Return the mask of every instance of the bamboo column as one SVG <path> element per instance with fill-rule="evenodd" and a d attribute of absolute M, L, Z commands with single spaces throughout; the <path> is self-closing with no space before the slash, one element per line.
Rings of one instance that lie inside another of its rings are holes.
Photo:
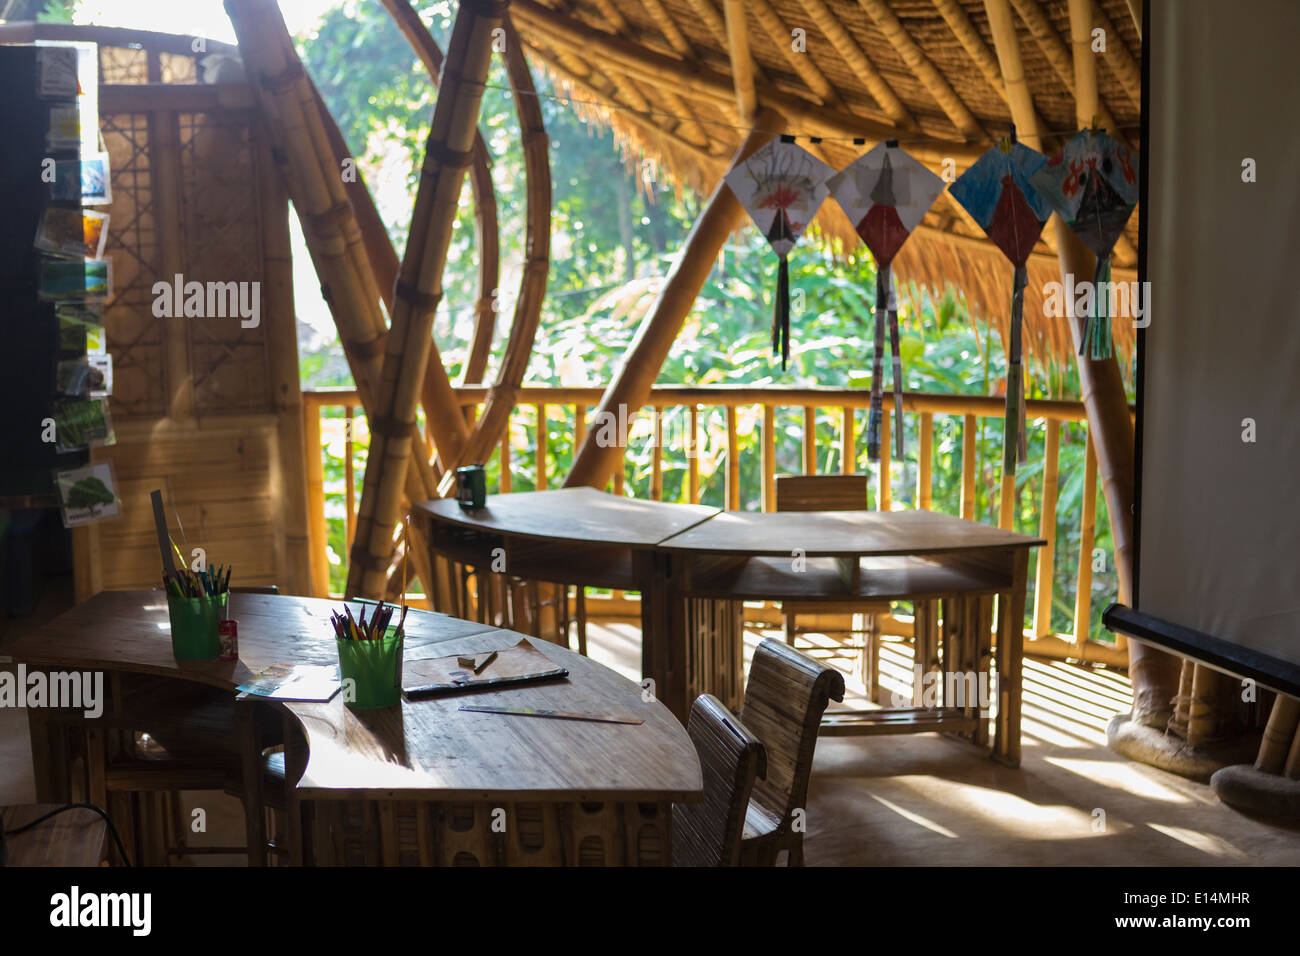
<path fill-rule="evenodd" d="M 1132 554 L 1134 487 L 1134 434 L 1121 373 L 1115 357 L 1099 360 L 1076 354 L 1081 394 L 1111 520 L 1120 602 L 1128 602 L 1133 578 Z M 1042 148 L 1041 132 L 1026 81 L 1009 0 L 984 0 L 1008 101 L 1022 141 L 1035 148 Z M 1130 673 L 1134 691 L 1133 718 L 1138 722 L 1163 729 L 1170 715 L 1170 702 L 1176 693 L 1180 664 L 1177 658 L 1135 641 L 1129 643 Z M 1052 216 L 1062 275 L 1092 276 L 1095 262 L 1092 254 L 1057 215 Z M 1071 316 L 1070 328 L 1076 351 L 1081 341 L 1084 317 Z M 1076 101 L 1076 118 L 1087 112 L 1089 122 L 1097 104 Z"/>
<path fill-rule="evenodd" d="M 490 153 L 481 135 L 476 128 L 472 152 L 470 179 L 475 203 L 476 247 L 479 258 L 479 298 L 476 304 L 474 334 L 464 374 L 464 384 L 477 384 L 482 381 L 490 351 L 495 328 L 496 306 L 494 298 L 499 279 L 499 218 L 495 192 L 490 169 Z M 381 0 L 384 6 L 392 17 L 436 86 L 444 61 L 444 55 L 422 20 L 406 0 Z"/>
<path fill-rule="evenodd" d="M 444 461 L 445 472 L 440 491 L 448 495 L 454 480 L 454 464 L 486 461 L 504 433 L 531 356 L 540 319 L 549 269 L 550 223 L 552 191 L 549 160 L 549 140 L 545 130 L 540 104 L 520 39 L 511 21 L 505 20 L 505 58 L 508 77 L 520 122 L 525 163 L 527 204 L 525 245 L 526 255 L 508 341 L 498 375 L 471 433 L 455 461 Z"/>
<path fill-rule="evenodd" d="M 392 532 L 400 516 L 402 488 L 412 444 L 415 410 L 431 354 L 436 354 L 431 335 L 433 316 L 442 291 L 442 275 L 458 203 L 470 157 L 490 57 L 493 31 L 500 27 L 508 3 L 501 0 L 462 0 L 457 12 L 433 116 L 407 245 L 395 290 L 391 330 L 387 340 L 371 426 L 372 435 L 350 563 L 347 591 L 350 596 L 382 594 L 392 547 Z M 444 427 L 437 428 L 439 458 L 454 461 L 464 445 L 465 422 L 446 377 L 435 385 L 437 407 L 425 409 L 431 425 L 438 419 Z"/>
<path fill-rule="evenodd" d="M 726 239 L 743 221 L 745 211 L 725 182 L 719 182 L 692 230 L 657 300 L 639 329 L 620 366 L 602 398 L 596 421 L 619 420 L 619 408 L 626 408 L 628 417 L 648 401 L 652 386 Z M 603 445 L 597 440 L 603 429 L 592 428 L 576 454 L 565 487 L 588 485 L 601 489 L 620 466 L 624 450 L 619 443 Z M 784 118 L 769 110 L 761 110 L 755 120 L 755 125 L 733 158 L 733 168 L 782 131 L 785 125 Z"/>

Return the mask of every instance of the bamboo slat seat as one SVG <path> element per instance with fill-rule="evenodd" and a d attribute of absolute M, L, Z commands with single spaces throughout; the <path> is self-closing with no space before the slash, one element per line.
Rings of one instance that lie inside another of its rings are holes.
<path fill-rule="evenodd" d="M 697 803 L 681 803 L 673 805 L 672 843 L 672 863 L 676 866 L 735 866 L 739 863 L 746 812 L 755 779 L 767 773 L 764 745 L 716 697 L 706 694 L 698 697 L 692 705 L 687 730 L 698 752 L 703 778 L 704 799 Z"/>
<path fill-rule="evenodd" d="M 787 645 L 765 638 L 756 649 L 750 669 L 740 718 L 746 729 L 762 741 L 767 757 L 767 774 L 755 783 L 747 812 L 741 852 L 742 865 L 774 865 L 781 850 L 787 850 L 790 866 L 803 865 L 803 828 L 795 829 L 795 814 L 806 808 L 807 790 L 821 718 L 830 700 L 842 701 L 846 690 L 842 673 Z"/>

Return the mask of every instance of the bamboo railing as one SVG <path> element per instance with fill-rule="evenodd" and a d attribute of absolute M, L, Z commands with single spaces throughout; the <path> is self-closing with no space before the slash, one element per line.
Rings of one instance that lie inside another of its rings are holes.
<path fill-rule="evenodd" d="M 801 462 L 805 474 L 818 470 L 818 456 L 837 446 L 841 471 L 857 467 L 856 413 L 869 407 L 870 393 L 856 389 L 662 385 L 654 387 L 644 410 L 651 416 L 649 494 L 655 501 L 663 497 L 666 459 L 685 470 L 682 500 L 699 503 L 702 483 L 698 453 L 701 410 L 718 407 L 724 411 L 727 452 L 717 459 L 723 476 L 725 506 L 736 510 L 741 504 L 739 410 L 761 409 L 759 500 L 764 511 L 775 508 L 775 429 L 777 413 L 799 412 L 803 423 Z M 1095 608 L 1090 598 L 1096 513 L 1097 469 L 1091 434 L 1087 436 L 1079 553 L 1075 555 L 1077 590 L 1071 632 L 1055 633 L 1051 628 L 1055 561 L 1061 429 L 1066 424 L 1088 422 L 1082 402 L 1029 399 L 1026 404 L 1029 426 L 1044 429 L 1043 487 L 1037 498 L 1038 534 L 1048 545 L 1037 549 L 1034 599 L 1026 633 L 1030 654 L 1124 666 L 1127 660 L 1124 642 L 1105 644 L 1087 638 Z M 959 516 L 975 519 L 978 471 L 975 436 L 983 418 L 1000 419 L 1005 410 L 1002 397 L 919 393 L 904 394 L 904 413 L 917 416 L 918 434 L 914 507 L 930 508 L 934 500 L 935 416 L 960 419 L 962 432 Z M 551 444 L 558 423 L 557 406 L 572 414 L 574 449 L 593 426 L 587 419 L 605 392 L 601 387 L 523 386 L 516 395 L 511 427 L 496 449 L 501 476 L 496 490 L 508 494 L 514 487 L 509 436 L 522 426 L 520 409 L 532 409 L 531 435 L 524 433 L 534 451 L 536 489 L 560 486 L 564 476 L 554 472 Z M 326 408 L 343 410 L 345 532 L 350 543 L 355 521 L 352 458 L 359 397 L 351 388 L 303 391 L 309 512 L 322 544 L 312 556 L 312 579 L 318 596 L 328 596 L 329 576 L 325 542 L 325 499 L 321 413 Z M 894 508 L 901 485 L 891 465 L 889 436 L 882 434 L 882 462 L 871 483 L 878 508 Z M 611 598 L 589 598 L 589 617 L 636 616 L 636 602 L 618 594 Z M 454 390 L 462 407 L 475 412 L 490 395 L 486 386 L 460 386 Z M 665 440 L 665 420 L 680 412 L 685 425 L 678 441 Z M 779 619 L 772 608 L 748 608 L 746 618 L 776 625 Z M 833 410 L 834 440 L 826 442 L 826 417 L 819 410 Z M 624 469 L 617 470 L 611 485 L 614 493 L 625 493 Z M 903 634 L 911 629 L 907 621 L 890 621 Z M 1012 514 L 999 515 L 999 524 L 1009 528 Z M 990 507 L 998 507 L 996 488 L 990 498 Z"/>

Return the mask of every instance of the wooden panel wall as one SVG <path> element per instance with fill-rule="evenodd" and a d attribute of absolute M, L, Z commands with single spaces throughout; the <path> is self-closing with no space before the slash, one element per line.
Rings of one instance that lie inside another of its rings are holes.
<path fill-rule="evenodd" d="M 304 454 L 286 198 L 274 172 L 261 119 L 243 84 L 193 85 L 136 84 L 132 75 L 126 84 L 101 86 L 101 127 L 111 160 L 113 199 L 107 255 L 114 259 L 115 295 L 105 310 L 106 333 L 115 368 L 115 392 L 110 403 L 118 444 L 95 452 L 95 459 L 113 461 L 122 500 L 122 516 L 74 535 L 77 599 L 82 600 L 101 589 L 154 587 L 160 583 L 160 568 L 149 497 L 153 488 L 163 489 L 171 534 L 184 551 L 204 547 L 209 561 L 234 566 L 233 585 L 277 584 L 283 593 L 310 594 Z M 155 318 L 153 285 L 180 272 L 187 281 L 260 282 L 260 326 L 243 329 L 238 318 Z"/>

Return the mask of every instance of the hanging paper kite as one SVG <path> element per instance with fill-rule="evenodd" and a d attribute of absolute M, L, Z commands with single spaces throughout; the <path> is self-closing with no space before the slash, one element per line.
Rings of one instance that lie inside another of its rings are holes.
<path fill-rule="evenodd" d="M 1023 295 L 1027 280 L 1026 262 L 1052 209 L 1030 184 L 1031 177 L 1046 163 L 1046 156 L 1015 141 L 1013 128 L 1011 136 L 988 150 L 952 184 L 950 193 L 972 216 L 992 241 L 1015 266 L 1007 359 L 1006 422 L 1004 437 L 1004 474 L 1015 474 L 1018 451 L 1020 461 L 1026 457 L 1022 348 Z"/>
<path fill-rule="evenodd" d="M 1079 132 L 1069 141 L 1031 177 L 1031 184 L 1097 257 L 1093 286 L 1093 300 L 1080 345 L 1080 355 L 1091 345 L 1091 357 L 1095 359 L 1109 358 L 1113 353 L 1112 330 L 1107 306 L 1112 252 L 1138 200 L 1138 156 L 1102 130 L 1088 129 Z"/>
<path fill-rule="evenodd" d="M 944 188 L 943 180 L 900 149 L 894 140 L 876 146 L 830 179 L 828 186 L 872 254 L 877 265 L 875 328 L 872 387 L 868 435 L 868 457 L 872 462 L 879 459 L 882 410 L 883 354 L 885 319 L 888 314 L 891 347 L 895 420 L 894 428 L 896 455 L 903 458 L 902 382 L 898 323 L 891 269 L 891 261 Z"/>
<path fill-rule="evenodd" d="M 784 136 L 770 142 L 728 172 L 725 180 L 780 258 L 777 290 L 775 295 L 772 338 L 774 353 L 781 355 L 783 371 L 789 359 L 789 285 L 787 256 L 828 194 L 826 181 L 835 171 L 793 142 L 792 138 Z"/>

